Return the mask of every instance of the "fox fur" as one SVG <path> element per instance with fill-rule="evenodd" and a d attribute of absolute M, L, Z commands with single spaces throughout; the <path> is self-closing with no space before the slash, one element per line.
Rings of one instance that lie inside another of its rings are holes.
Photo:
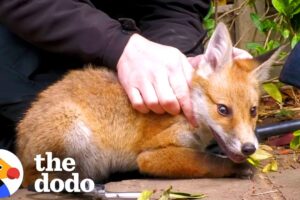
<path fill-rule="evenodd" d="M 28 186 L 41 176 L 36 170 L 34 159 L 35 155 L 50 152 L 55 156 L 60 158 L 71 157 L 76 160 L 76 168 L 82 178 L 91 178 L 95 180 L 102 180 L 108 177 L 111 173 L 138 170 L 142 173 L 157 177 L 178 178 L 223 177 L 238 175 L 248 175 L 252 173 L 247 166 L 242 164 L 247 157 L 241 153 L 241 146 L 246 143 L 252 143 L 257 149 L 258 143 L 254 133 L 257 115 L 251 116 L 250 109 L 259 105 L 259 84 L 268 77 L 269 68 L 278 53 L 274 53 L 265 62 L 259 62 L 254 59 L 245 59 L 233 60 L 232 43 L 226 26 L 220 22 L 210 40 L 208 46 L 198 67 L 194 73 L 190 91 L 192 99 L 194 113 L 198 124 L 197 128 L 192 127 L 183 115 L 172 116 L 167 114 L 159 115 L 153 113 L 143 114 L 133 109 L 114 72 L 107 69 L 88 65 L 85 69 L 71 71 L 62 79 L 40 93 L 17 127 L 17 153 L 23 164 L 25 172 L 23 185 Z M 223 158 L 209 154 L 205 150 L 212 140 L 216 140 L 229 158 Z M 230 110 L 230 115 L 224 116 L 218 112 L 218 105 L 226 105 Z M 53 173 L 53 177 L 66 177 L 66 173 Z"/>

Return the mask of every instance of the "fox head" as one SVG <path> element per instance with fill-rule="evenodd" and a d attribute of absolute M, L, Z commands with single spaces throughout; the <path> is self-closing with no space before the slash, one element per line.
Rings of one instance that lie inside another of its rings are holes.
<path fill-rule="evenodd" d="M 257 117 L 257 109 L 259 102 L 259 84 L 263 81 L 268 78 L 269 70 L 272 64 L 278 55 L 280 50 L 278 50 L 274 53 L 260 57 L 259 59 L 238 59 L 234 60 L 233 55 L 233 47 L 228 30 L 224 24 L 220 23 L 217 27 L 209 42 L 206 50 L 194 74 L 192 85 L 192 98 L 194 111 L 196 119 L 200 122 L 204 122 L 211 130 L 212 134 L 222 149 L 233 162 L 240 162 L 244 161 L 246 157 L 254 153 L 258 146 L 258 141 L 255 135 L 255 129 Z"/>

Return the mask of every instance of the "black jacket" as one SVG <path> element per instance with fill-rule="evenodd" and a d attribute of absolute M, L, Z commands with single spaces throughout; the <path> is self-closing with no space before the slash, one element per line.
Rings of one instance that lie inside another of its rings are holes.
<path fill-rule="evenodd" d="M 91 0 L 6 0 L 0 1 L 0 22 L 6 26 L 13 32 L 25 40 L 42 49 L 56 53 L 61 53 L 65 55 L 75 56 L 86 62 L 95 62 L 110 67 L 115 67 L 120 56 L 130 36 L 130 35 L 121 25 L 118 20 L 120 18 L 130 18 L 134 19 L 142 34 L 150 40 L 179 48 L 182 52 L 188 55 L 194 55 L 202 52 L 202 48 L 201 41 L 205 34 L 201 23 L 203 18 L 207 13 L 209 6 L 209 0 Z"/>
<path fill-rule="evenodd" d="M 209 7 L 209 0 L 95 0 L 91 2 L 87 0 L 0 0 L 0 115 L 15 122 L 19 120 L 26 109 L 37 93 L 62 76 L 69 68 L 80 67 L 84 63 L 89 62 L 114 68 L 131 34 L 131 27 L 120 23 L 120 18 L 130 18 L 135 21 L 141 34 L 153 41 L 179 48 L 185 55 L 195 55 L 202 52 L 201 42 L 205 34 L 201 22 Z M 15 33 L 18 37 L 11 33 Z"/>

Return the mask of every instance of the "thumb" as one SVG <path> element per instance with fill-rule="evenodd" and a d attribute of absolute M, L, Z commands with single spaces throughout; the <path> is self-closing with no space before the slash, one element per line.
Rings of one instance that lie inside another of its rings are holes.
<path fill-rule="evenodd" d="M 188 60 L 190 64 L 191 64 L 194 69 L 197 69 L 203 56 L 204 55 L 198 55 L 194 57 L 188 57 Z"/>

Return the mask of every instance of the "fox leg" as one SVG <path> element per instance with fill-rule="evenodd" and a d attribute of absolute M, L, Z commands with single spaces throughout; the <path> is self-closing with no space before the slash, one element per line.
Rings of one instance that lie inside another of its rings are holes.
<path fill-rule="evenodd" d="M 151 175 L 160 177 L 179 178 L 188 178 L 211 177 L 224 177 L 237 175 L 238 176 L 250 176 L 252 175 L 247 166 L 239 165 L 235 164 L 228 159 L 216 157 L 203 152 L 200 152 L 194 149 L 181 147 L 169 146 L 169 147 L 152 150 L 143 152 L 138 156 L 137 160 L 140 172 Z"/>

